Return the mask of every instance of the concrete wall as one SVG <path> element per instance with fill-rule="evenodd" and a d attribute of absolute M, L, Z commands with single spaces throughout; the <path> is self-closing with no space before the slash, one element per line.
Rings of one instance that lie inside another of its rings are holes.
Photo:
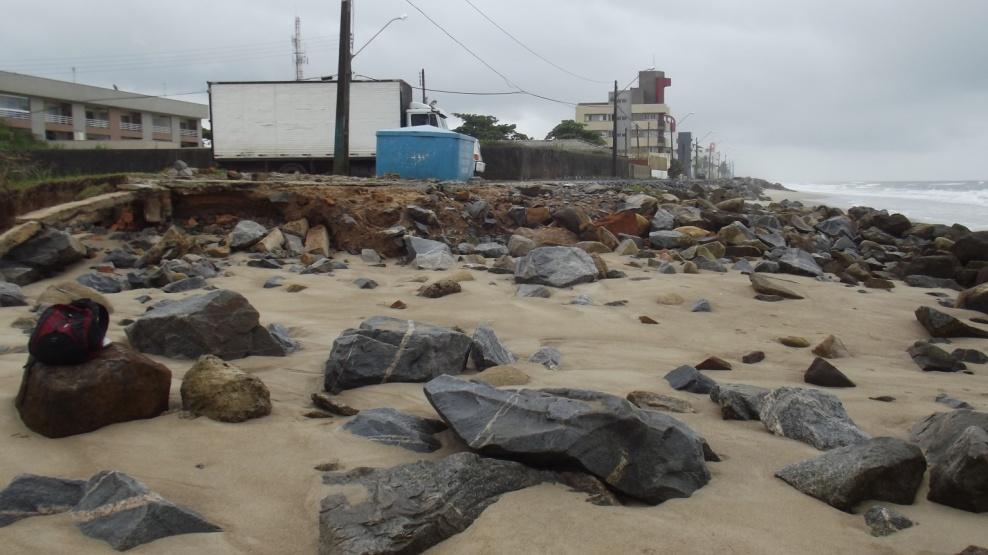
<path fill-rule="evenodd" d="M 182 160 L 192 167 L 204 168 L 213 165 L 211 148 L 188 148 L 180 149 L 171 149 L 129 149 L 123 150 L 101 149 L 80 150 L 58 149 L 36 151 L 30 152 L 31 160 L 40 166 L 49 168 L 54 175 L 95 174 L 125 172 L 158 172 L 171 166 L 176 160 Z"/>
<path fill-rule="evenodd" d="M 611 155 L 571 151 L 554 148 L 535 148 L 528 146 L 514 145 L 509 142 L 482 144 L 482 153 L 486 166 L 484 178 L 494 180 L 558 179 L 582 177 L 611 177 Z M 618 158 L 618 177 L 628 177 L 628 165 L 626 159 Z"/>

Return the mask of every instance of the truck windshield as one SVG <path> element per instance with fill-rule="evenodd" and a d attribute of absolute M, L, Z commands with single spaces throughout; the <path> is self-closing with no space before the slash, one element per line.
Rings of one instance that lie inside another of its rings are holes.
<path fill-rule="evenodd" d="M 429 125 L 429 115 L 425 114 L 411 114 L 411 126 Z"/>

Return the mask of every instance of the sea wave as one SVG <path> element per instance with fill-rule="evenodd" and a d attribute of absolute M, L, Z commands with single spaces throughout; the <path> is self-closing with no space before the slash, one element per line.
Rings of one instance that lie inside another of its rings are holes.
<path fill-rule="evenodd" d="M 983 181 L 951 182 L 873 182 L 869 183 L 853 182 L 827 184 L 821 183 L 791 183 L 785 185 L 793 190 L 810 193 L 847 197 L 904 199 L 915 200 L 928 200 L 934 202 L 970 206 L 988 207 L 988 186 Z"/>

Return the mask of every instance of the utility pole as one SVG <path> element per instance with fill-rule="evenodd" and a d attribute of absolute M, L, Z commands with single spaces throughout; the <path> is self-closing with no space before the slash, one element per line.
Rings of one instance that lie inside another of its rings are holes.
<path fill-rule="evenodd" d="M 426 69 L 422 68 L 420 74 L 420 83 L 422 91 L 422 104 L 428 104 L 427 99 L 426 93 L 425 70 Z"/>
<path fill-rule="evenodd" d="M 640 127 L 635 123 L 636 139 L 636 159 L 641 159 L 640 138 Z"/>
<path fill-rule="evenodd" d="M 292 39 L 293 49 L 293 58 L 294 58 L 296 81 L 300 81 L 303 80 L 303 64 L 308 63 L 302 46 L 300 26 L 300 17 L 296 16 L 295 19 L 295 31 Z"/>
<path fill-rule="evenodd" d="M 339 46 L 337 92 L 333 173 L 337 175 L 349 175 L 349 119 L 351 68 L 351 7 L 352 0 L 341 0 L 341 13 Z"/>
<path fill-rule="evenodd" d="M 618 177 L 617 160 L 617 137 L 618 121 L 617 117 L 618 111 L 618 83 L 616 79 L 614 83 L 613 110 L 612 119 L 612 177 Z"/>

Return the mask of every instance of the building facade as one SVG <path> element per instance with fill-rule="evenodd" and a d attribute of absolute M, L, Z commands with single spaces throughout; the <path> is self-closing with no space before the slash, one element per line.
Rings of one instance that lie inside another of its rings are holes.
<path fill-rule="evenodd" d="M 0 120 L 7 126 L 28 130 L 37 138 L 68 148 L 165 148 L 198 147 L 202 145 L 202 132 L 201 121 L 209 116 L 208 105 L 173 100 L 123 91 L 0 71 Z"/>
<path fill-rule="evenodd" d="M 617 92 L 617 133 L 615 138 L 613 125 L 615 96 L 613 92 L 608 93 L 608 102 L 579 103 L 576 108 L 576 121 L 585 125 L 588 129 L 598 132 L 611 147 L 617 139 L 618 152 L 632 159 L 649 160 L 654 169 L 667 170 L 671 153 L 666 120 L 669 110 L 665 102 L 665 88 L 672 84 L 662 71 L 639 71 L 638 86 Z"/>

